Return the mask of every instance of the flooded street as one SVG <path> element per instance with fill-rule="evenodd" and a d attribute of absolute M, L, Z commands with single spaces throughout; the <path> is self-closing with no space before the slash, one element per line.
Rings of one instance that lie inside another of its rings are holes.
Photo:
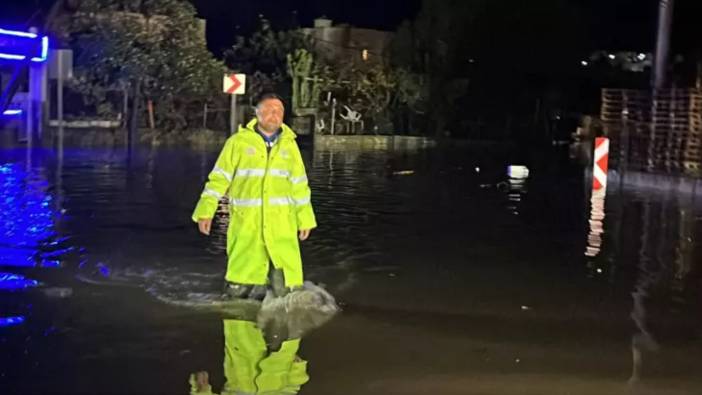
<path fill-rule="evenodd" d="M 325 286 L 344 310 L 325 325 L 306 334 L 299 343 L 285 342 L 277 355 L 291 366 L 307 370 L 298 376 L 302 394 L 702 394 L 702 276 L 699 238 L 702 222 L 702 189 L 679 194 L 671 190 L 674 181 L 659 176 L 649 186 L 612 182 L 605 201 L 591 200 L 588 176 L 560 148 L 526 157 L 513 150 L 488 146 L 414 151 L 304 151 L 319 227 L 303 245 L 305 278 Z M 52 151 L 0 150 L 0 394 L 189 394 L 191 373 L 207 370 L 214 393 L 220 393 L 226 377 L 246 381 L 249 366 L 231 362 L 232 353 L 270 340 L 245 318 L 249 311 L 223 313 L 206 306 L 220 294 L 225 267 L 226 207 L 219 211 L 211 237 L 201 237 L 189 217 L 218 152 L 170 148 L 141 149 L 128 158 L 123 150 L 67 149 L 61 159 Z"/>

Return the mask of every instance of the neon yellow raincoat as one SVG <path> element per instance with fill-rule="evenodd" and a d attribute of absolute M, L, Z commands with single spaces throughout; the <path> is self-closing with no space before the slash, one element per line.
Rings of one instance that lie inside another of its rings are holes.
<path fill-rule="evenodd" d="M 300 151 L 295 141 L 296 135 L 287 125 L 283 124 L 281 133 L 269 153 L 263 138 L 254 130 L 258 120 L 254 119 L 227 140 L 217 160 L 192 217 L 195 222 L 204 218 L 213 218 L 220 199 L 228 195 L 230 206 L 230 219 L 227 237 L 228 268 L 225 278 L 229 282 L 260 285 L 266 284 L 270 261 L 278 269 L 283 269 L 286 287 L 302 286 L 303 274 L 297 231 L 305 229 L 311 229 L 317 226 L 311 202 L 311 193 Z"/>

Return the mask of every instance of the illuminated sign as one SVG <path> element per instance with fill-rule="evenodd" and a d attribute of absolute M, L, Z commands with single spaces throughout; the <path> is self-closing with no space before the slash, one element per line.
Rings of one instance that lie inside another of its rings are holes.
<path fill-rule="evenodd" d="M 49 40 L 47 36 L 39 36 L 34 33 L 0 29 L 0 59 L 23 61 L 28 59 L 34 62 L 42 62 L 46 60 L 48 54 Z"/>

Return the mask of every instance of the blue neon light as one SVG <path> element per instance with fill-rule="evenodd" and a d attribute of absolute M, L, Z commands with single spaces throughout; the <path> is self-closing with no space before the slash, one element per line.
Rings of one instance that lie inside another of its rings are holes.
<path fill-rule="evenodd" d="M 0 327 L 5 327 L 17 325 L 21 324 L 25 322 L 25 318 L 21 316 L 15 316 L 13 317 L 0 317 Z"/>
<path fill-rule="evenodd" d="M 3 115 L 8 116 L 21 115 L 23 112 L 23 110 L 19 109 L 8 109 L 3 112 Z"/>
<path fill-rule="evenodd" d="M 29 32 L 17 31 L 9 30 L 0 28 L 0 34 L 10 35 L 14 36 L 30 38 L 37 38 L 37 34 Z"/>
<path fill-rule="evenodd" d="M 22 60 L 26 59 L 26 56 L 22 55 L 16 55 L 0 53 L 0 59 L 17 60 Z"/>
<path fill-rule="evenodd" d="M 33 57 L 31 60 L 35 62 L 43 62 L 47 59 L 48 55 L 48 51 L 49 41 L 48 36 L 44 36 L 43 38 L 42 36 L 42 49 L 41 56 L 39 57 Z"/>
<path fill-rule="evenodd" d="M 16 31 L 4 29 L 0 29 L 0 55 L 0 59 L 23 61 L 29 58 L 32 62 L 45 62 L 48 56 L 49 42 L 48 36 L 43 36 L 40 38 L 36 33 Z"/>

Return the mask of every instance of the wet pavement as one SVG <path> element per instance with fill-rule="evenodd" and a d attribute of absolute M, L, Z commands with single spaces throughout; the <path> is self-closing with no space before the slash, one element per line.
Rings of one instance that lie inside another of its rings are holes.
<path fill-rule="evenodd" d="M 228 382 L 231 393 L 262 393 L 272 381 L 285 381 L 287 390 L 269 389 L 272 393 L 342 394 L 702 394 L 702 316 L 702 278 L 699 265 L 702 198 L 696 192 L 674 193 L 666 177 L 642 187 L 611 185 L 604 200 L 592 199 L 584 169 L 565 160 L 562 149 L 525 156 L 504 148 L 479 146 L 449 150 L 348 152 L 304 150 L 320 227 L 302 247 L 307 279 L 326 285 L 344 310 L 329 322 L 297 339 L 298 322 L 286 322 L 264 331 L 256 326 L 256 309 L 246 305 L 228 309 L 214 308 L 224 271 L 226 207 L 221 207 L 210 238 L 199 236 L 189 216 L 217 152 L 167 148 L 138 150 L 130 158 L 121 150 L 67 149 L 61 158 L 49 151 L 0 150 L 0 384 L 1 394 L 189 394 L 191 373 L 206 371 L 215 394 Z"/>

